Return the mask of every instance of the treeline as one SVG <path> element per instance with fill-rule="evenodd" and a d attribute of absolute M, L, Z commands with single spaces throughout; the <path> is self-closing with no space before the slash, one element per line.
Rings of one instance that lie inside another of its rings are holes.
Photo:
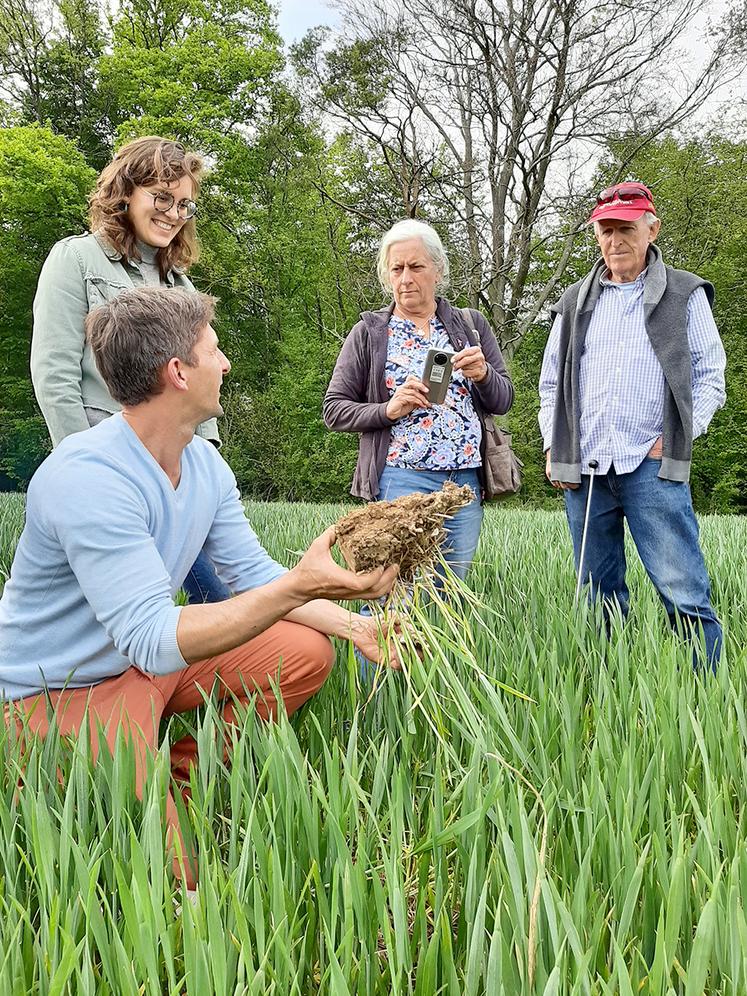
<path fill-rule="evenodd" d="M 226 386 L 225 452 L 247 496 L 307 500 L 338 499 L 347 495 L 357 440 L 325 431 L 320 414 L 322 396 L 342 340 L 362 310 L 385 303 L 375 279 L 376 240 L 393 221 L 409 213 L 435 223 L 450 250 L 453 299 L 483 309 L 501 336 L 517 386 L 517 401 L 507 421 L 527 473 L 521 501 L 555 501 L 543 479 L 535 387 L 547 332 L 546 305 L 594 260 L 594 246 L 582 225 L 593 190 L 609 181 L 638 176 L 653 187 L 663 224 L 660 242 L 669 263 L 698 271 L 717 285 L 717 320 L 728 352 L 728 403 L 696 450 L 692 488 L 700 509 L 747 511 L 747 461 L 742 443 L 747 429 L 747 223 L 744 214 L 747 148 L 735 119 L 721 118 L 709 133 L 684 138 L 682 126 L 743 55 L 743 24 L 727 17 L 710 38 L 705 67 L 671 103 L 650 93 L 655 82 L 664 87 L 686 1 L 638 4 L 613 11 L 616 43 L 611 45 L 593 5 L 547 3 L 544 21 L 532 15 L 533 5 L 486 3 L 477 24 L 472 3 L 436 5 L 406 0 L 393 21 L 387 3 L 347 1 L 347 39 L 335 42 L 314 31 L 286 57 L 271 8 L 261 0 L 124 0 L 113 15 L 93 0 L 0 0 L 0 488 L 23 488 L 50 445 L 28 377 L 32 300 L 40 267 L 55 240 L 86 228 L 86 195 L 118 143 L 140 134 L 172 135 L 205 155 L 210 166 L 200 198 L 201 260 L 191 273 L 198 287 L 220 297 L 219 332 L 234 368 Z M 636 29 L 621 46 L 629 16 Z"/>

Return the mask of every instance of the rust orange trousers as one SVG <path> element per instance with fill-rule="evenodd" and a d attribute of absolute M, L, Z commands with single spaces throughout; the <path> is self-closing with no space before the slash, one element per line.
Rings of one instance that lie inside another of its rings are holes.
<path fill-rule="evenodd" d="M 256 711 L 267 720 L 272 718 L 278 705 L 271 685 L 279 688 L 287 715 L 292 714 L 320 688 L 333 666 L 334 650 L 328 638 L 315 630 L 292 622 L 280 621 L 250 641 L 226 653 L 193 664 L 180 671 L 164 676 L 151 676 L 133 668 L 91 687 L 53 691 L 14 702 L 13 707 L 24 714 L 28 730 L 43 737 L 49 730 L 48 708 L 51 701 L 59 734 L 76 734 L 87 714 L 94 758 L 99 746 L 98 726 L 105 731 L 106 741 L 111 751 L 121 730 L 134 744 L 136 763 L 136 790 L 141 798 L 149 754 L 156 752 L 160 719 L 195 708 L 204 702 L 205 695 L 215 694 L 223 704 L 223 716 L 227 722 L 234 722 L 234 700 L 244 704 L 256 693 Z M 190 765 L 196 763 L 197 743 L 188 735 L 171 746 L 171 770 L 177 782 L 188 782 Z M 171 793 L 166 803 L 170 841 L 180 834 L 176 807 Z M 185 854 L 186 876 L 181 875 L 179 864 L 175 858 L 174 871 L 191 889 L 195 883 L 194 860 Z"/>

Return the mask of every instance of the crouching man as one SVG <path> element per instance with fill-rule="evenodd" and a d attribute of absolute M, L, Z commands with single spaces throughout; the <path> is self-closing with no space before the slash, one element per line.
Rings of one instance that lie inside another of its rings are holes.
<path fill-rule="evenodd" d="M 156 751 L 160 718 L 196 707 L 216 687 L 230 723 L 234 704 L 257 692 L 257 711 L 269 719 L 277 707 L 273 686 L 278 687 L 287 713 L 292 713 L 318 690 L 330 672 L 334 656 L 329 634 L 351 639 L 367 658 L 380 660 L 376 622 L 343 609 L 328 599 L 375 599 L 390 590 L 397 568 L 356 575 L 337 566 L 329 553 L 335 539 L 332 528 L 314 541 L 293 570 L 285 570 L 264 551 L 246 519 L 232 472 L 211 443 L 193 434 L 197 425 L 221 413 L 220 386 L 230 367 L 211 326 L 215 300 L 198 293 L 146 288 L 125 292 L 90 314 L 87 337 L 100 372 L 123 412 L 64 440 L 38 469 L 28 489 L 25 525 L 0 605 L 0 694 L 6 703 L 6 717 L 22 713 L 30 731 L 46 734 L 50 704 L 60 733 L 76 733 L 87 715 L 97 745 L 96 727 L 101 725 L 111 748 L 121 729 L 134 742 L 138 765 L 137 790 L 141 794 L 149 753 Z M 203 546 L 234 597 L 221 603 L 177 607 L 173 599 Z M 172 746 L 173 776 L 185 782 L 196 755 L 196 742 L 188 736 Z M 166 804 L 171 836 L 178 831 L 176 808 L 170 796 Z M 188 869 L 186 885 L 193 885 L 193 869 Z"/>

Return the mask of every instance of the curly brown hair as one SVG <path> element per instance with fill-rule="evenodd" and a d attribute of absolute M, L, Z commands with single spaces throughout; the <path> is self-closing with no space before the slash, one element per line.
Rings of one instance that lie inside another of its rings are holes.
<path fill-rule="evenodd" d="M 127 260 L 141 258 L 136 245 L 136 236 L 127 215 L 127 200 L 137 186 L 146 186 L 156 183 L 171 184 L 188 174 L 194 185 L 193 198 L 197 197 L 203 166 L 203 159 L 195 153 L 187 151 L 179 142 L 155 136 L 147 136 L 130 141 L 120 149 L 99 176 L 95 190 L 90 199 L 89 210 L 91 230 L 100 234 Z M 157 259 L 162 279 L 171 268 L 184 270 L 197 260 L 199 253 L 195 222 L 194 217 L 185 223 L 168 246 L 158 250 Z"/>

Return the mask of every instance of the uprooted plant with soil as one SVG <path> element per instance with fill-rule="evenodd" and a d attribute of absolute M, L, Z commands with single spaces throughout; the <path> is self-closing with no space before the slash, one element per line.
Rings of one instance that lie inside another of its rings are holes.
<path fill-rule="evenodd" d="M 432 569 L 439 555 L 439 550 L 446 537 L 444 521 L 475 499 L 474 491 L 467 485 L 460 487 L 447 481 L 442 490 L 431 494 L 416 492 L 393 500 L 371 503 L 348 514 L 336 524 L 337 544 L 349 568 L 356 572 L 369 572 L 377 567 L 398 564 L 400 578 L 405 582 L 413 581 L 418 570 Z"/>

